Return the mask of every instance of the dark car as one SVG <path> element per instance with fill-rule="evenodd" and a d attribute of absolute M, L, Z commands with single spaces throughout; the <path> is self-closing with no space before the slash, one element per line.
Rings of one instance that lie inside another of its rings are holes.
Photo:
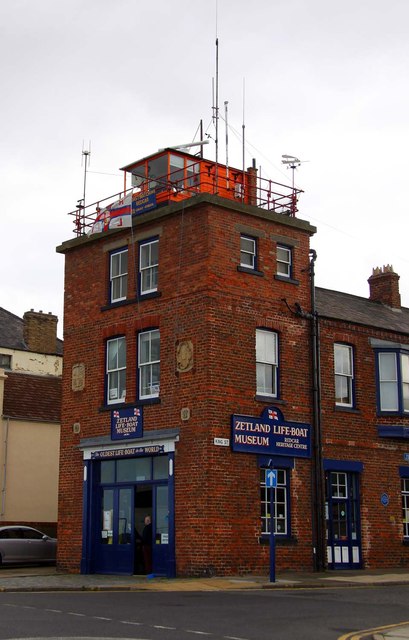
<path fill-rule="evenodd" d="M 20 563 L 28 564 L 31 563 L 54 563 L 56 559 L 57 540 L 31 527 L 15 525 L 17 526 L 4 526 L 0 527 L 0 565 Z"/>

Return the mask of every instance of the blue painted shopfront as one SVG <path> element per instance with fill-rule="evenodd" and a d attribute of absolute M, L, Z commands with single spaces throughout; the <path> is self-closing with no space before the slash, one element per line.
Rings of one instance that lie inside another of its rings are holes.
<path fill-rule="evenodd" d="M 144 574 L 149 573 L 160 576 L 175 577 L 174 504 L 174 446 L 178 437 L 177 430 L 164 430 L 151 433 L 149 439 L 128 440 L 120 446 L 110 438 L 99 438 L 94 441 L 88 440 L 81 443 L 84 455 L 83 541 L 81 567 L 81 573 L 122 574 Z M 143 542 L 144 521 L 147 516 L 151 518 L 152 526 L 150 537 L 152 564 L 148 567 Z"/>

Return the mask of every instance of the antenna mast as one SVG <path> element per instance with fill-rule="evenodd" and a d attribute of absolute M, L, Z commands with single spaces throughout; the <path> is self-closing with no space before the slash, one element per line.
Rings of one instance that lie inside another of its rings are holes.
<path fill-rule="evenodd" d="M 301 165 L 301 161 L 296 157 L 291 155 L 283 154 L 282 157 L 282 164 L 286 164 L 288 169 L 289 167 L 292 171 L 292 199 L 291 212 L 294 217 L 297 210 L 297 199 L 295 185 L 295 170 Z"/>
<path fill-rule="evenodd" d="M 245 174 L 245 80 L 243 77 L 243 112 L 242 135 L 242 162 L 243 178 L 242 201 L 244 201 L 244 196 Z"/>
<path fill-rule="evenodd" d="M 218 99 L 219 101 L 218 92 L 219 92 L 218 87 L 219 82 L 218 75 L 218 39 L 216 36 L 216 71 L 215 94 L 215 106 L 214 110 L 215 118 L 215 194 L 218 190 L 218 126 L 219 114 Z"/>
<path fill-rule="evenodd" d="M 87 168 L 89 161 L 90 163 L 91 145 L 91 141 L 89 141 L 89 146 L 88 150 L 84 148 L 84 142 L 83 144 L 82 155 L 84 163 L 84 174 L 83 195 L 82 204 L 85 210 L 86 202 L 86 190 Z"/>
<path fill-rule="evenodd" d="M 228 101 L 224 101 L 225 111 L 225 130 L 226 152 L 226 186 L 228 190 L 229 188 L 229 169 L 228 148 Z"/>

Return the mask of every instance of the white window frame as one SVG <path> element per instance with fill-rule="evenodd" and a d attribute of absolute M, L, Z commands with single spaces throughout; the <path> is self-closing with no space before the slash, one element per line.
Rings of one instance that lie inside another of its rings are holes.
<path fill-rule="evenodd" d="M 277 244 L 276 260 L 277 262 L 277 275 L 283 277 L 287 278 L 291 278 L 292 272 L 292 248 L 288 246 L 280 244 Z"/>
<path fill-rule="evenodd" d="M 402 506 L 402 512 L 403 534 L 405 539 L 409 539 L 409 477 L 401 477 L 401 484 Z"/>
<path fill-rule="evenodd" d="M 278 397 L 278 334 L 273 331 L 262 329 L 256 329 L 256 383 L 257 395 L 272 397 Z"/>
<path fill-rule="evenodd" d="M 240 237 L 240 266 L 249 269 L 255 270 L 257 262 L 257 243 L 256 239 L 250 236 L 242 234 Z"/>
<path fill-rule="evenodd" d="M 139 271 L 140 293 L 143 295 L 156 292 L 158 288 L 158 264 L 159 258 L 158 254 L 159 246 L 159 238 L 155 238 L 140 243 L 139 250 Z M 153 249 L 156 245 L 157 253 L 157 258 L 152 257 Z"/>
<path fill-rule="evenodd" d="M 139 399 L 147 399 L 159 397 L 160 387 L 160 332 L 158 328 L 140 332 L 138 338 L 138 361 L 139 395 Z M 154 340 L 159 340 L 159 357 L 155 357 L 152 346 Z M 143 342 L 147 347 L 147 353 L 145 357 L 146 349 L 143 348 Z M 148 384 L 144 383 L 148 378 Z M 149 388 L 150 392 L 145 391 Z"/>
<path fill-rule="evenodd" d="M 378 376 L 379 408 L 380 412 L 409 414 L 409 353 L 397 350 L 379 351 L 377 358 Z M 387 368 L 382 366 L 382 361 L 387 362 L 389 359 L 392 366 L 387 367 L 391 370 L 389 374 L 384 370 Z"/>
<path fill-rule="evenodd" d="M 126 338 L 121 336 L 107 340 L 106 349 L 106 399 L 108 405 L 113 404 L 121 403 L 125 402 L 126 396 Z M 122 352 L 122 361 L 119 359 Z M 114 392 L 116 389 L 116 395 Z"/>
<path fill-rule="evenodd" d="M 353 357 L 353 346 L 341 343 L 334 343 L 334 362 L 335 402 L 336 406 L 340 406 L 350 408 L 354 407 L 354 380 Z M 342 393 L 346 388 L 346 395 L 342 395 Z"/>
<path fill-rule="evenodd" d="M 128 274 L 128 249 L 126 248 L 118 251 L 115 251 L 110 254 L 110 302 L 112 303 L 126 300 L 127 296 Z M 126 270 L 123 263 L 125 262 L 124 257 L 126 256 Z M 118 293 L 115 289 L 119 289 Z M 120 295 L 115 295 L 116 292 Z M 118 265 L 114 264 L 118 262 Z"/>
<path fill-rule="evenodd" d="M 273 516 L 274 520 L 274 534 L 281 536 L 289 536 L 290 531 L 289 514 L 289 488 L 290 470 L 282 468 L 276 469 L 277 475 L 277 484 L 276 488 L 271 488 L 266 486 L 266 475 L 269 470 L 268 467 L 260 467 L 261 515 L 261 533 L 265 535 L 270 534 L 270 518 L 271 492 L 274 491 L 273 498 L 274 512 Z"/>

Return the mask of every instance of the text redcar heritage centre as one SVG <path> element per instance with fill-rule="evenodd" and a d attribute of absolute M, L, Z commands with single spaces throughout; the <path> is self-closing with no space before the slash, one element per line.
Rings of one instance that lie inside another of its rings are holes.
<path fill-rule="evenodd" d="M 299 189 L 260 178 L 254 165 L 244 172 L 177 149 L 166 149 L 123 167 L 125 181 L 123 192 L 73 211 L 75 236 L 56 249 L 65 256 L 63 399 L 59 485 L 58 568 L 68 572 L 195 576 L 269 574 L 270 532 L 275 536 L 277 571 L 398 567 L 409 567 L 409 310 L 401 306 L 397 274 L 391 265 L 375 268 L 369 279 L 368 299 L 315 287 L 315 272 L 320 262 L 309 241 L 317 229 L 299 216 Z"/>

